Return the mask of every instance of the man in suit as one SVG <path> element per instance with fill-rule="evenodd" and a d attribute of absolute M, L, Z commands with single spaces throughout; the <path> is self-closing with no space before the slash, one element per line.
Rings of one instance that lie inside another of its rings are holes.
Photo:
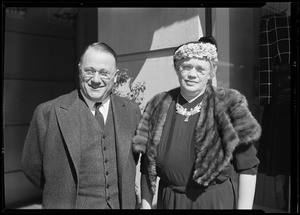
<path fill-rule="evenodd" d="M 88 46 L 81 57 L 79 65 L 79 74 L 80 88 L 70 93 L 39 105 L 34 112 L 25 142 L 22 157 L 22 168 L 25 174 L 32 183 L 43 190 L 43 200 L 42 207 L 48 209 L 52 208 L 79 209 L 126 209 L 135 208 L 136 204 L 135 186 L 136 166 L 138 155 L 132 153 L 131 145 L 141 113 L 137 103 L 112 94 L 112 89 L 117 78 L 117 56 L 113 49 L 104 43 L 95 43 Z"/>

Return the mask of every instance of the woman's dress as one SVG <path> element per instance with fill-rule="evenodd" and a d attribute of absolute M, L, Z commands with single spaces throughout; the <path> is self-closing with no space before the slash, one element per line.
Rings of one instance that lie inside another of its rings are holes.
<path fill-rule="evenodd" d="M 175 105 L 176 101 L 173 101 L 169 108 L 161 139 L 157 151 L 157 174 L 160 178 L 158 192 L 157 209 L 231 209 L 235 208 L 236 202 L 236 183 L 232 179 L 235 173 L 233 164 L 228 165 L 207 189 L 193 181 L 192 177 L 194 170 L 194 165 L 196 157 L 195 152 L 195 138 L 194 129 L 200 113 L 190 116 L 188 122 L 184 122 L 185 116 L 176 113 Z M 236 161 L 237 171 L 241 170 L 245 173 L 252 174 L 256 174 L 259 161 L 255 156 L 256 151 L 252 144 L 250 146 L 237 148 L 237 152 L 234 161 Z M 201 102 L 203 95 L 199 97 L 195 100 L 189 103 L 179 94 L 178 99 L 178 103 L 189 110 Z M 145 174 L 146 166 L 145 156 L 142 156 L 142 163 L 141 172 Z"/>

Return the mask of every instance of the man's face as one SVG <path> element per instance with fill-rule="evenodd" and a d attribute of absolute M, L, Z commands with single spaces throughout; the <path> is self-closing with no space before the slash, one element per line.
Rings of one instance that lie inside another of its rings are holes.
<path fill-rule="evenodd" d="M 211 66 L 208 60 L 204 59 L 194 58 L 190 58 L 192 59 L 184 59 L 180 60 L 179 65 L 177 69 L 177 74 L 178 76 L 181 89 L 184 93 L 188 95 L 195 96 L 199 94 L 200 93 L 204 92 L 207 83 L 211 76 Z"/>
<path fill-rule="evenodd" d="M 85 96 L 92 101 L 98 102 L 103 100 L 109 96 L 116 80 L 116 76 L 115 75 L 117 70 L 116 67 L 116 61 L 112 54 L 102 51 L 96 50 L 91 48 L 87 50 L 82 59 L 81 65 L 79 67 L 80 88 Z"/>

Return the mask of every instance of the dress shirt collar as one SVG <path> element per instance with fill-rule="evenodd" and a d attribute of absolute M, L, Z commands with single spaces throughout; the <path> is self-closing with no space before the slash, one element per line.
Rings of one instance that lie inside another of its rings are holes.
<path fill-rule="evenodd" d="M 102 104 L 99 109 L 102 114 L 104 118 L 104 122 L 106 122 L 107 117 L 109 108 L 110 100 L 110 96 L 107 98 L 103 101 L 102 100 Z M 89 108 L 93 114 L 94 116 L 95 114 L 95 104 L 96 102 L 90 100 L 83 94 L 81 89 L 80 88 L 80 92 L 82 95 Z"/>

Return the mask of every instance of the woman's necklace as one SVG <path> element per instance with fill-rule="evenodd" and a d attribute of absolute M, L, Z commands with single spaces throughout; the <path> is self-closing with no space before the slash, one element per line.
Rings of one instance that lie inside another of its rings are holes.
<path fill-rule="evenodd" d="M 187 111 L 187 109 L 181 106 L 178 102 L 177 100 L 176 107 L 176 111 L 177 113 L 186 117 L 184 120 L 184 122 L 188 122 L 189 117 L 195 114 L 200 112 L 202 104 L 202 101 L 196 106 L 195 107 L 190 109 L 190 111 Z"/>

